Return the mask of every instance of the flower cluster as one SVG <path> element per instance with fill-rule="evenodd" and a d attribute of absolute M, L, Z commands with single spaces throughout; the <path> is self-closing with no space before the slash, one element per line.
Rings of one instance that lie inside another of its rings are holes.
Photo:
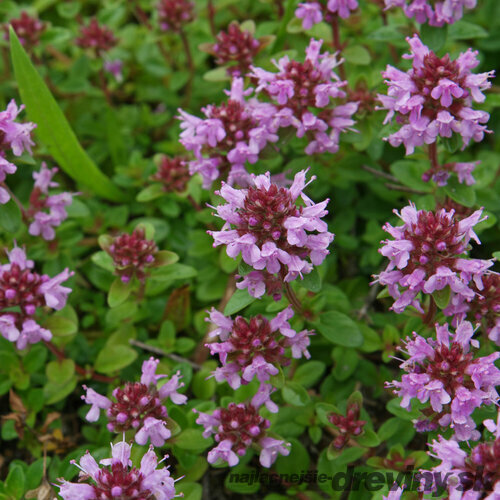
<path fill-rule="evenodd" d="M 19 108 L 12 99 L 6 109 L 0 112 L 0 204 L 6 204 L 10 199 L 10 193 L 2 186 L 8 174 L 16 173 L 17 167 L 6 159 L 6 154 L 9 150 L 15 156 L 20 156 L 25 150 L 31 155 L 32 153 L 31 148 L 34 144 L 30 137 L 31 131 L 37 126 L 32 122 L 22 123 L 16 123 L 15 120 L 20 112 L 25 108 L 22 104 Z"/>
<path fill-rule="evenodd" d="M 184 159 L 178 157 L 170 158 L 162 154 L 157 161 L 157 172 L 150 178 L 153 180 L 161 183 L 162 187 L 165 192 L 182 192 L 186 190 L 187 183 L 190 178 L 189 172 Z"/>
<path fill-rule="evenodd" d="M 228 68 L 228 73 L 234 76 L 243 76 L 253 62 L 254 58 L 261 48 L 261 42 L 253 36 L 251 32 L 246 30 L 242 30 L 237 22 L 233 22 L 228 25 L 227 31 L 221 31 L 216 38 L 216 43 L 212 45 L 211 52 L 216 58 L 216 64 L 221 65 L 231 64 Z"/>
<path fill-rule="evenodd" d="M 29 15 L 26 11 L 22 11 L 19 18 L 11 19 L 9 22 L 18 37 L 20 42 L 26 47 L 30 48 L 36 46 L 39 42 L 40 37 L 46 29 L 46 24 L 37 18 Z M 6 24 L 4 27 L 6 33 L 5 37 L 8 39 L 9 26 Z"/>
<path fill-rule="evenodd" d="M 0 334 L 8 340 L 16 343 L 17 349 L 23 349 L 29 345 L 43 340 L 47 341 L 52 338 L 52 333 L 38 324 L 35 318 L 36 311 L 45 306 L 55 310 L 60 310 L 66 305 L 67 297 L 71 290 L 70 288 L 61 286 L 61 284 L 74 274 L 67 269 L 52 278 L 45 274 L 41 275 L 33 271 L 34 263 L 27 259 L 25 252 L 20 248 L 16 247 L 7 253 L 10 262 L 0 266 Z"/>
<path fill-rule="evenodd" d="M 385 0 L 386 10 L 393 7 L 401 7 L 405 15 L 410 18 L 415 18 L 416 22 L 423 24 L 427 22 L 431 26 L 441 27 L 447 24 L 452 24 L 462 18 L 464 8 L 468 9 L 472 9 L 476 7 L 477 0 L 445 0 L 441 1 L 429 0 Z"/>
<path fill-rule="evenodd" d="M 228 203 L 216 207 L 217 215 L 226 221 L 221 231 L 208 231 L 214 237 L 214 246 L 227 245 L 227 255 L 235 259 L 241 253 L 244 262 L 257 270 L 265 270 L 271 274 L 279 274 L 282 281 L 289 282 L 304 274 L 310 273 L 314 265 L 320 265 L 328 254 L 328 247 L 335 236 L 328 232 L 327 223 L 320 219 L 328 213 L 325 209 L 328 199 L 316 204 L 303 193 L 306 183 L 306 171 L 297 172 L 290 188 L 279 187 L 271 182 L 269 173 L 252 177 L 252 185 L 247 189 L 237 190 L 225 183 L 218 194 Z M 306 206 L 297 206 L 296 201 L 299 195 Z"/>
<path fill-rule="evenodd" d="M 310 140 L 305 150 L 306 155 L 327 152 L 334 153 L 338 151 L 340 133 L 350 129 L 355 124 L 351 116 L 357 111 L 358 103 L 352 102 L 334 107 L 331 99 L 347 97 L 341 88 L 348 83 L 341 80 L 333 70 L 339 63 L 335 55 L 327 52 L 320 53 L 322 42 L 312 39 L 307 49 L 304 63 L 292 60 L 285 56 L 275 63 L 279 72 L 275 73 L 252 66 L 250 76 L 257 84 L 256 92 L 265 94 L 275 103 L 276 109 L 271 125 L 274 130 L 291 127 L 295 128 L 297 137 L 306 137 Z"/>
<path fill-rule="evenodd" d="M 175 480 L 171 477 L 167 467 L 157 468 L 159 464 L 169 456 L 165 456 L 159 463 L 152 448 L 143 455 L 139 469 L 133 466 L 130 459 L 131 445 L 123 441 L 115 445 L 111 444 L 112 458 L 100 460 L 101 468 L 88 451 L 80 460 L 79 465 L 72 461 L 81 471 L 79 481 L 74 483 L 61 479 L 59 495 L 65 500 L 126 500 L 152 500 L 157 499 L 170 500 L 177 496 L 175 492 Z M 85 481 L 92 480 L 90 484 Z"/>
<path fill-rule="evenodd" d="M 337 15 L 344 19 L 349 17 L 352 11 L 356 10 L 358 7 L 358 0 L 329 0 L 325 3 L 320 0 L 305 0 L 307 2 L 299 3 L 295 13 L 296 17 L 302 20 L 302 27 L 305 29 L 309 29 L 314 25 L 324 20 L 330 23 L 335 15 Z"/>
<path fill-rule="evenodd" d="M 189 168 L 191 175 L 199 172 L 203 179 L 203 186 L 208 189 L 214 180 L 222 176 L 231 184 L 237 183 L 241 185 L 247 185 L 249 176 L 245 168 L 245 162 L 252 164 L 257 162 L 259 153 L 269 143 L 277 142 L 278 138 L 272 126 L 271 121 L 276 110 L 271 104 L 259 102 L 255 99 L 246 100 L 245 97 L 252 93 L 252 89 L 244 90 L 244 82 L 242 78 L 234 78 L 232 84 L 228 101 L 218 106 L 210 105 L 202 109 L 207 118 L 201 119 L 179 109 L 182 132 L 180 136 L 180 141 L 188 151 L 192 151 L 197 159 L 189 162 Z"/>
<path fill-rule="evenodd" d="M 113 33 L 109 28 L 103 25 L 100 25 L 96 18 L 92 18 L 87 26 L 82 25 L 80 28 L 80 35 L 76 40 L 77 45 L 82 48 L 89 48 L 95 51 L 96 55 L 100 55 L 104 52 L 106 52 L 113 48 L 118 42 Z"/>
<path fill-rule="evenodd" d="M 346 416 L 336 413 L 329 414 L 328 420 L 338 429 L 339 433 L 333 441 L 333 446 L 337 449 L 342 449 L 350 438 L 353 436 L 359 436 L 363 431 L 366 421 L 360 419 L 360 407 L 355 401 L 347 405 Z"/>
<path fill-rule="evenodd" d="M 472 173 L 480 163 L 480 161 L 475 161 L 473 162 L 459 162 L 447 163 L 443 165 L 437 165 L 433 166 L 422 175 L 422 179 L 426 182 L 432 179 L 438 186 L 446 186 L 452 171 L 456 174 L 460 183 L 464 183 L 469 186 L 473 185 L 476 181 L 472 175 Z"/>
<path fill-rule="evenodd" d="M 53 188 L 58 187 L 58 183 L 54 182 L 52 178 L 58 170 L 57 168 L 49 169 L 43 162 L 40 171 L 32 173 L 35 180 L 34 187 L 30 196 L 30 207 L 27 213 L 28 217 L 33 220 L 29 227 L 29 233 L 34 236 L 40 235 L 46 240 L 53 240 L 55 236 L 54 228 L 60 225 L 67 217 L 66 207 L 72 203 L 73 194 L 66 192 L 55 194 L 49 194 L 49 188 Z M 48 209 L 48 213 L 44 211 Z"/>
<path fill-rule="evenodd" d="M 418 36 L 407 38 L 412 53 L 403 57 L 412 59 L 412 68 L 405 73 L 389 65 L 383 75 L 388 85 L 388 95 L 378 95 L 382 108 L 389 111 L 383 123 L 389 123 L 395 114 L 398 125 L 402 125 L 400 129 L 386 138 L 392 146 L 405 145 L 406 154 L 412 154 L 416 147 L 436 142 L 437 137 L 449 138 L 455 133 L 462 137 L 464 147 L 472 140 L 478 142 L 482 140 L 485 132 L 489 132 L 484 124 L 489 120 L 489 113 L 471 108 L 474 102 L 483 102 L 485 97 L 482 91 L 492 86 L 488 79 L 494 76 L 494 71 L 477 74 L 471 72 L 479 63 L 476 52 L 469 49 L 453 61 L 447 54 L 441 59 L 421 42 Z"/>
<path fill-rule="evenodd" d="M 191 22 L 194 18 L 194 3 L 189 0 L 160 0 L 157 8 L 158 10 L 158 16 L 161 30 L 168 31 L 180 32 L 185 24 Z"/>
<path fill-rule="evenodd" d="M 269 468 L 279 455 L 288 455 L 290 451 L 287 444 L 282 440 L 276 439 L 270 436 L 267 431 L 270 425 L 268 420 L 258 414 L 260 403 L 256 395 L 251 403 L 230 403 L 227 408 L 216 409 L 211 415 L 200 412 L 196 422 L 205 427 L 204 437 L 214 436 L 217 446 L 208 453 L 208 462 L 213 464 L 219 461 L 227 462 L 230 467 L 237 465 L 241 456 L 245 455 L 248 448 L 252 447 L 260 452 L 260 465 Z"/>
<path fill-rule="evenodd" d="M 145 231 L 142 227 L 136 227 L 130 235 L 125 233 L 114 238 L 110 244 L 105 246 L 105 251 L 112 257 L 116 272 L 123 283 L 128 283 L 134 276 L 140 281 L 144 281 L 146 277 L 146 269 L 155 265 L 155 255 L 158 250 L 154 240 L 146 240 Z"/>
<path fill-rule="evenodd" d="M 489 418 L 482 423 L 489 431 L 494 433 L 493 439 L 478 444 L 468 451 L 464 451 L 454 439 L 447 440 L 441 436 L 432 442 L 431 447 L 433 453 L 428 453 L 433 457 L 441 461 L 432 471 L 445 473 L 447 477 L 446 486 L 449 498 L 477 500 L 475 499 L 496 500 L 500 497 L 500 420 L 496 424 Z M 426 494 L 431 492 L 430 487 L 423 490 Z M 425 476 L 425 472 L 421 475 Z"/>
<path fill-rule="evenodd" d="M 381 272 L 377 279 L 382 285 L 387 285 L 390 294 L 395 300 L 392 309 L 400 314 L 407 306 L 411 305 L 422 311 L 417 295 L 421 292 L 429 294 L 449 286 L 452 292 L 461 297 L 454 300 L 468 302 L 474 298 L 476 294 L 469 284 L 472 280 L 480 279 L 479 276 L 492 265 L 491 261 L 464 258 L 471 238 L 480 243 L 472 228 L 482 220 L 482 210 L 478 210 L 468 217 L 460 220 L 455 217 L 453 210 L 449 212 L 443 209 L 436 212 L 419 210 L 411 203 L 400 212 L 394 211 L 405 223 L 401 226 L 394 227 L 388 223 L 382 227 L 395 239 L 382 241 L 383 247 L 379 250 L 382 255 L 388 257 L 390 261 L 385 271 Z"/>
<path fill-rule="evenodd" d="M 206 344 L 212 355 L 218 354 L 222 367 L 217 368 L 214 373 L 216 380 L 220 382 L 226 380 L 233 389 L 237 389 L 242 384 L 246 384 L 256 378 L 261 382 L 267 382 L 270 377 L 279 373 L 278 366 L 287 366 L 291 360 L 285 355 L 286 348 L 291 348 L 292 358 L 310 357 L 307 348 L 309 344 L 309 336 L 312 332 L 305 330 L 298 332 L 292 329 L 288 321 L 293 315 L 293 309 L 289 306 L 270 321 L 260 315 L 253 317 L 249 321 L 240 316 L 232 320 L 214 309 L 210 312 L 209 320 L 218 327 L 210 333 L 210 337 L 218 336 L 222 342 Z"/>
<path fill-rule="evenodd" d="M 448 316 L 453 316 L 453 324 L 457 324 L 466 319 L 474 323 L 479 323 L 483 325 L 490 340 L 494 341 L 498 345 L 500 345 L 500 275 L 494 272 L 486 271 L 475 279 L 471 281 L 469 286 L 475 293 L 474 297 L 469 301 L 465 300 L 463 296 L 459 294 L 452 296 L 448 305 L 442 312 Z"/>
<path fill-rule="evenodd" d="M 101 410 L 105 410 L 108 421 L 107 428 L 113 432 L 124 432 L 132 428 L 136 431 L 135 440 L 140 445 L 146 444 L 149 438 L 153 446 L 163 446 L 165 442 L 171 435 L 170 430 L 166 427 L 168 414 L 162 400 L 169 398 L 176 404 L 184 404 L 188 398 L 176 391 L 184 385 L 180 380 L 180 372 L 175 373 L 168 381 L 158 388 L 158 381 L 168 376 L 164 375 L 157 375 L 156 371 L 159 360 L 151 358 L 143 363 L 140 382 L 127 382 L 123 388 L 115 388 L 112 393 L 114 401 L 85 386 L 86 393 L 82 398 L 86 403 L 92 405 L 86 416 L 87 420 L 91 422 L 97 421 Z"/>
<path fill-rule="evenodd" d="M 414 332 L 412 340 L 407 336 L 404 352 L 410 357 L 399 366 L 406 372 L 402 377 L 401 382 L 395 381 L 386 385 L 396 388 L 395 393 L 402 398 L 401 407 L 409 409 L 412 398 L 416 398 L 422 403 L 430 402 L 430 407 L 421 411 L 430 423 L 454 429 L 456 439 L 460 441 L 479 438 L 479 433 L 475 429 L 476 425 L 471 416 L 474 410 L 482 405 L 496 403 L 498 396 L 495 387 L 500 384 L 500 370 L 493 364 L 500 356 L 500 351 L 487 356 L 475 358 L 469 347 L 479 347 L 478 341 L 472 339 L 474 331 L 470 322 L 463 322 L 458 325 L 454 334 L 450 334 L 448 323 L 442 326 L 436 325 L 436 339 L 430 338 L 426 339 Z"/>

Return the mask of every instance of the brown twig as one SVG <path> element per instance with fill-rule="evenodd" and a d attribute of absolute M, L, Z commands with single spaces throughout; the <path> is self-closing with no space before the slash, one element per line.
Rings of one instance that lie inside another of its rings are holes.
<path fill-rule="evenodd" d="M 197 363 L 181 356 L 172 353 L 168 353 L 161 349 L 141 342 L 134 339 L 130 339 L 129 342 L 132 345 L 162 357 L 166 357 L 176 362 L 181 363 L 187 363 L 192 366 L 192 368 L 196 370 L 200 370 L 201 366 Z"/>
<path fill-rule="evenodd" d="M 408 187 L 402 185 L 389 183 L 385 183 L 385 185 L 388 189 L 393 190 L 412 193 L 417 194 L 424 195 L 429 193 L 422 191 L 418 190 Z"/>
<path fill-rule="evenodd" d="M 207 11 L 208 15 L 208 19 L 210 27 L 210 31 L 215 38 L 217 34 L 217 30 L 215 24 L 215 8 L 213 4 L 213 0 L 208 0 Z"/>
<path fill-rule="evenodd" d="M 340 33 L 338 20 L 338 16 L 335 14 L 333 14 L 331 24 L 333 40 L 333 46 L 335 50 L 341 53 L 343 47 L 340 41 Z M 344 65 L 342 62 L 338 67 L 340 76 L 342 80 L 346 80 L 346 75 Z"/>
<path fill-rule="evenodd" d="M 387 173 L 368 166 L 366 165 L 362 165 L 362 169 L 373 174 L 374 175 L 388 180 L 392 182 L 396 183 L 398 182 L 397 178 Z"/>

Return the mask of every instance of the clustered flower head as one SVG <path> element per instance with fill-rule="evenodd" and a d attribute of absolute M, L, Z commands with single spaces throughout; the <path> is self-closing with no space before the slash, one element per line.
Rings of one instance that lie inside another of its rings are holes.
<path fill-rule="evenodd" d="M 32 173 L 35 180 L 34 187 L 30 196 L 30 207 L 27 212 L 27 216 L 34 221 L 29 225 L 29 233 L 34 236 L 40 235 L 46 240 L 53 240 L 55 236 L 54 228 L 60 225 L 67 217 L 66 207 L 72 203 L 73 194 L 66 192 L 55 194 L 49 194 L 49 188 L 54 188 L 60 185 L 52 180 L 52 178 L 58 170 L 57 168 L 48 169 L 45 163 L 42 163 L 40 171 Z M 43 211 L 48 209 L 48 213 Z"/>
<path fill-rule="evenodd" d="M 222 342 L 206 344 L 212 355 L 218 354 L 222 367 L 217 368 L 214 373 L 216 380 L 220 382 L 226 380 L 233 389 L 237 389 L 242 384 L 247 384 L 256 378 L 261 382 L 267 382 L 270 377 L 279 373 L 279 366 L 286 366 L 291 362 L 285 354 L 286 348 L 291 348 L 292 358 L 310 357 L 307 347 L 309 346 L 309 336 L 312 332 L 305 330 L 298 332 L 292 329 L 288 321 L 293 315 L 293 309 L 289 306 L 270 321 L 260 315 L 253 317 L 249 320 L 239 316 L 232 320 L 213 308 L 208 319 L 218 327 L 209 334 L 210 337 L 218 336 Z"/>
<path fill-rule="evenodd" d="M 157 375 L 156 371 L 159 360 L 151 358 L 143 363 L 140 382 L 127 382 L 123 388 L 117 388 L 113 390 L 113 400 L 99 394 L 93 389 L 83 386 L 87 393 L 81 398 L 92 406 L 86 416 L 87 421 L 93 422 L 97 421 L 100 415 L 100 410 L 105 410 L 108 421 L 107 428 L 113 432 L 124 432 L 132 428 L 136 431 L 135 440 L 139 445 L 145 445 L 149 439 L 153 446 L 163 446 L 165 442 L 171 435 L 171 431 L 166 427 L 168 414 L 162 401 L 170 398 L 174 404 L 183 404 L 187 401 L 187 397 L 177 392 L 184 384 L 180 381 L 180 372 L 175 373 L 168 381 L 158 388 L 157 383 L 167 375 Z"/>
<path fill-rule="evenodd" d="M 262 297 L 265 294 L 272 296 L 275 301 L 279 301 L 281 299 L 282 295 L 283 282 L 279 277 L 266 271 L 250 271 L 249 273 L 243 276 L 237 275 L 236 278 L 242 280 L 236 283 L 236 287 L 239 289 L 247 289 L 249 294 L 253 297 L 258 298 Z"/>
<path fill-rule="evenodd" d="M 321 219 L 328 213 L 325 209 L 328 199 L 316 204 L 303 193 L 306 183 L 306 170 L 297 173 L 290 188 L 279 187 L 271 182 L 269 173 L 252 177 L 252 183 L 248 189 L 236 189 L 224 183 L 218 193 L 227 203 L 216 207 L 217 213 L 225 222 L 221 231 L 208 231 L 214 237 L 214 246 L 227 245 L 226 253 L 229 257 L 235 258 L 241 253 L 244 262 L 257 270 L 265 270 L 271 274 L 279 274 L 282 281 L 289 282 L 304 274 L 310 273 L 314 265 L 320 265 L 328 254 L 328 247 L 335 236 L 328 231 L 328 225 Z M 305 206 L 297 206 L 296 201 L 301 196 Z M 258 290 L 254 285 L 249 291 Z"/>
<path fill-rule="evenodd" d="M 342 449 L 352 436 L 359 436 L 363 431 L 366 421 L 360 419 L 360 408 L 359 404 L 355 402 L 351 402 L 347 407 L 345 416 L 337 413 L 333 413 L 329 415 L 328 419 L 332 424 L 338 428 L 339 433 L 333 441 L 333 446 L 337 449 Z"/>
<path fill-rule="evenodd" d="M 288 445 L 282 440 L 271 437 L 267 431 L 270 426 L 270 421 L 259 415 L 259 408 L 264 398 L 260 398 L 258 393 L 250 403 L 230 403 L 227 408 L 216 409 L 211 415 L 193 410 L 199 414 L 196 422 L 205 427 L 204 437 L 214 436 L 217 446 L 210 451 L 207 458 L 209 463 L 213 464 L 219 461 L 226 462 L 231 468 L 239 463 L 239 457 L 244 456 L 248 448 L 252 447 L 260 452 L 260 465 L 269 468 L 280 454 L 286 456 L 290 453 Z"/>
<path fill-rule="evenodd" d="M 35 17 L 30 16 L 26 11 L 22 11 L 19 18 L 10 19 L 9 23 L 4 26 L 5 32 L 5 38 L 8 40 L 9 24 L 12 26 L 22 45 L 30 48 L 35 46 L 39 43 L 40 37 L 46 29 L 46 23 Z"/>
<path fill-rule="evenodd" d="M 490 340 L 494 341 L 498 345 L 500 345 L 500 274 L 487 270 L 478 277 L 470 282 L 470 287 L 475 293 L 474 297 L 469 301 L 459 294 L 452 296 L 448 305 L 442 312 L 448 316 L 453 316 L 453 324 L 457 324 L 466 319 L 474 323 L 482 324 Z"/>
<path fill-rule="evenodd" d="M 259 40 L 254 38 L 251 32 L 247 30 L 242 30 L 237 22 L 233 22 L 228 25 L 227 31 L 222 31 L 217 35 L 215 44 L 211 47 L 211 51 L 216 58 L 216 63 L 219 65 L 231 64 L 228 69 L 229 74 L 236 76 L 243 76 L 253 62 L 253 60 L 261 48 L 261 44 Z"/>
<path fill-rule="evenodd" d="M 401 407 L 410 409 L 411 399 L 416 398 L 422 403 L 430 402 L 430 408 L 422 410 L 428 421 L 443 427 L 451 427 L 455 433 L 455 439 L 460 441 L 480 438 L 475 423 L 471 416 L 474 410 L 484 404 L 488 405 L 494 403 L 499 399 L 495 387 L 500 384 L 500 370 L 493 364 L 500 356 L 500 352 L 495 352 L 487 356 L 475 357 L 470 347 L 478 347 L 480 342 L 471 339 L 474 333 L 471 323 L 464 321 L 458 325 L 454 334 L 450 334 L 448 323 L 441 326 L 436 323 L 436 339 L 430 338 L 426 339 L 414 332 L 412 340 L 407 336 L 404 350 L 400 349 L 410 357 L 399 366 L 406 372 L 400 382 L 396 380 L 386 385 L 396 388 L 395 393 L 402 398 Z"/>
<path fill-rule="evenodd" d="M 497 500 L 500 496 L 500 420 L 495 423 L 492 419 L 487 419 L 482 423 L 490 432 L 494 433 L 492 440 L 484 441 L 466 451 L 461 448 L 457 441 L 453 439 L 447 440 L 440 435 L 437 440 L 433 440 L 431 447 L 433 453 L 428 454 L 442 462 L 433 468 L 434 472 L 444 473 L 448 479 L 444 485 L 451 499 L 477 500 L 481 499 L 490 500 Z M 424 493 L 431 493 L 430 488 L 424 489 Z"/>
<path fill-rule="evenodd" d="M 346 85 L 347 81 L 341 81 L 333 70 L 340 62 L 336 60 L 336 55 L 326 52 L 320 53 L 323 41 L 311 39 L 304 62 L 290 60 L 288 56 L 284 56 L 277 62 L 273 61 L 279 71 L 275 73 L 252 66 L 250 76 L 257 84 L 256 92 L 265 94 L 271 99 L 276 107 L 271 126 L 274 130 L 291 127 L 295 128 L 297 137 L 306 137 L 310 140 L 305 150 L 306 155 L 327 152 L 334 153 L 338 151 L 340 133 L 350 129 L 355 124 L 351 116 L 357 111 L 358 103 L 351 102 L 334 107 L 332 99 L 345 98 L 346 94 L 341 88 Z"/>
<path fill-rule="evenodd" d="M 324 20 L 329 23 L 331 23 L 334 16 L 338 16 L 344 19 L 349 17 L 353 11 L 358 8 L 358 0 L 330 0 L 326 1 L 316 0 L 306 0 L 306 2 L 299 3 L 295 13 L 296 17 L 302 20 L 302 27 L 305 29 L 309 29 L 314 25 Z"/>
<path fill-rule="evenodd" d="M 422 179 L 426 182 L 432 179 L 438 186 L 446 186 L 452 172 L 456 173 L 459 183 L 465 183 L 468 187 L 476 183 L 472 173 L 480 163 L 480 161 L 474 161 L 472 162 L 457 162 L 447 163 L 442 165 L 438 164 L 433 166 L 422 175 Z"/>
<path fill-rule="evenodd" d="M 24 349 L 29 344 L 37 343 L 42 340 L 49 341 L 52 337 L 52 333 L 38 324 L 35 316 L 38 310 L 45 306 L 55 310 L 60 310 L 66 305 L 67 297 L 72 289 L 60 285 L 75 273 L 66 269 L 52 278 L 45 274 L 41 275 L 32 270 L 34 266 L 33 261 L 28 260 L 24 250 L 15 246 L 11 251 L 7 251 L 9 263 L 0 266 L 0 334 L 9 341 L 15 342 L 18 349 Z"/>
<path fill-rule="evenodd" d="M 160 28 L 165 31 L 169 31 L 180 32 L 185 24 L 187 24 L 194 19 L 194 3 L 189 0 L 161 0 L 158 4 L 158 16 L 160 24 Z"/>
<path fill-rule="evenodd" d="M 202 109 L 205 115 L 205 119 L 199 118 L 180 110 L 181 128 L 180 141 L 188 151 L 192 151 L 197 159 L 189 162 L 189 168 L 191 175 L 198 173 L 203 177 L 203 186 L 208 189 L 214 181 L 220 177 L 224 178 L 231 184 L 248 185 L 249 175 L 245 167 L 246 162 L 253 164 L 257 162 L 260 153 L 268 143 L 273 143 L 279 140 L 271 121 L 276 110 L 271 104 L 259 102 L 255 99 L 244 99 L 254 91 L 250 89 L 244 90 L 244 82 L 242 78 L 234 78 L 228 95 L 230 99 L 218 106 L 210 105 Z"/>
<path fill-rule="evenodd" d="M 405 15 L 410 18 L 415 18 L 416 22 L 423 24 L 427 22 L 430 26 L 442 27 L 446 24 L 452 24 L 462 18 L 464 8 L 468 9 L 472 9 L 476 7 L 477 0 L 445 0 L 441 1 L 431 0 L 385 0 L 386 10 L 393 7 L 401 7 Z"/>
<path fill-rule="evenodd" d="M 100 466 L 88 451 L 80 459 L 79 465 L 75 461 L 71 462 L 81 470 L 79 480 L 76 484 L 60 478 L 59 495 L 65 500 L 170 500 L 179 495 L 175 494 L 175 481 L 170 475 L 168 467 L 157 468 L 169 455 L 165 456 L 159 463 L 152 447 L 143 456 L 139 470 L 130 461 L 131 445 L 123 441 L 115 445 L 111 444 L 112 457 L 98 462 L 104 467 Z"/>
<path fill-rule="evenodd" d="M 479 244 L 479 239 L 473 230 L 474 226 L 485 219 L 482 215 L 482 210 L 478 210 L 468 217 L 460 220 L 455 216 L 454 209 L 448 212 L 444 209 L 435 212 L 416 209 L 414 204 L 402 208 L 401 213 L 395 212 L 405 223 L 401 226 L 394 227 L 388 223 L 382 228 L 395 239 L 382 241 L 383 247 L 378 251 L 390 260 L 387 268 L 377 278 L 380 284 L 388 286 L 389 293 L 395 300 L 392 309 L 399 314 L 410 304 L 422 312 L 421 306 L 417 296 L 420 292 L 431 294 L 437 290 L 441 290 L 449 286 L 452 292 L 467 302 L 473 299 L 477 293 L 468 285 L 473 280 L 479 280 L 482 273 L 492 265 L 491 261 L 464 258 L 471 238 Z"/>
<path fill-rule="evenodd" d="M 31 146 L 35 145 L 31 138 L 31 131 L 37 126 L 32 122 L 20 123 L 14 122 L 20 112 L 24 109 L 24 105 L 18 107 L 12 99 L 5 110 L 0 112 L 0 204 L 6 204 L 10 199 L 10 193 L 2 186 L 8 174 L 16 173 L 17 167 L 6 159 L 6 155 L 9 151 L 15 156 L 21 156 L 25 150 L 31 155 L 32 153 Z"/>
<path fill-rule="evenodd" d="M 147 269 L 155 264 L 155 255 L 158 249 L 154 241 L 146 239 L 145 230 L 141 227 L 136 227 L 130 235 L 125 233 L 114 238 L 110 244 L 105 246 L 107 253 L 112 257 L 115 268 L 115 271 L 123 283 L 128 283 L 134 276 L 140 281 L 145 281 Z"/>
<path fill-rule="evenodd" d="M 403 125 L 398 131 L 390 135 L 387 139 L 392 146 L 405 145 L 406 154 L 413 154 L 415 147 L 435 143 L 438 137 L 449 138 L 455 133 L 462 137 L 464 149 L 472 139 L 477 142 L 481 141 L 488 130 L 485 124 L 490 118 L 487 112 L 471 108 L 474 102 L 483 102 L 485 97 L 482 91 L 492 87 L 488 79 L 494 76 L 494 71 L 477 74 L 471 72 L 479 63 L 477 52 L 470 49 L 460 55 L 456 60 L 452 60 L 448 54 L 440 58 L 420 41 L 419 36 L 415 35 L 407 39 L 412 53 L 404 58 L 412 59 L 412 68 L 405 72 L 390 66 L 382 73 L 389 88 L 387 96 L 379 94 L 378 98 L 382 104 L 382 109 L 389 110 L 383 124 L 388 123 L 395 115 L 397 124 Z"/>
<path fill-rule="evenodd" d="M 96 18 L 92 18 L 87 26 L 82 25 L 80 28 L 80 35 L 76 40 L 76 44 L 80 47 L 93 49 L 97 55 L 108 51 L 114 47 L 118 42 L 111 29 L 103 25 L 100 25 Z"/>
<path fill-rule="evenodd" d="M 182 192 L 186 190 L 187 184 L 190 178 L 190 176 L 186 162 L 183 158 L 178 157 L 170 158 L 162 154 L 157 161 L 157 172 L 150 178 L 153 180 L 161 183 L 162 187 L 165 192 Z"/>

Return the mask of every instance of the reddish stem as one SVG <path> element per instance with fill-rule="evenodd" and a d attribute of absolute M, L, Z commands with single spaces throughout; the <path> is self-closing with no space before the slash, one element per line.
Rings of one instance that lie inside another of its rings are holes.
<path fill-rule="evenodd" d="M 429 308 L 427 312 L 422 319 L 423 323 L 427 325 L 427 326 L 431 326 L 434 321 L 434 318 L 437 311 L 437 307 L 433 297 L 431 295 L 430 297 L 430 301 Z"/>
<path fill-rule="evenodd" d="M 428 152 L 429 158 L 433 171 L 435 171 L 439 170 L 439 165 L 437 151 L 437 144 L 434 142 L 428 146 Z"/>
<path fill-rule="evenodd" d="M 331 25 L 333 38 L 333 46 L 335 50 L 341 53 L 343 47 L 340 41 L 340 33 L 338 19 L 338 17 L 335 13 L 332 17 Z M 345 68 L 342 62 L 338 67 L 340 76 L 342 80 L 346 80 Z"/>
<path fill-rule="evenodd" d="M 208 14 L 208 19 L 210 27 L 210 31 L 215 38 L 217 36 L 217 32 L 215 24 L 215 12 L 216 14 L 215 8 L 213 4 L 213 0 L 208 0 L 208 4 L 207 8 Z"/>
<path fill-rule="evenodd" d="M 184 31 L 181 29 L 179 33 L 182 41 L 189 71 L 189 77 L 188 81 L 186 85 L 183 107 L 189 107 L 191 96 L 193 79 L 195 70 L 192 55 L 190 48 L 188 39 Z"/>
<path fill-rule="evenodd" d="M 85 377 L 89 377 L 98 382 L 111 383 L 117 379 L 114 377 L 109 377 L 102 375 L 97 374 L 93 369 L 87 370 L 80 366 L 75 363 L 75 371 L 80 375 Z M 44 341 L 44 343 L 51 352 L 56 356 L 59 361 L 63 361 L 67 359 L 64 352 L 48 341 Z"/>

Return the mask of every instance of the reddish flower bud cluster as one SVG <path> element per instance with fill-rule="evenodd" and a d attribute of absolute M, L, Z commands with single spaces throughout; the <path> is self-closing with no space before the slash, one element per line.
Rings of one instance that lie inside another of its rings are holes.
<path fill-rule="evenodd" d="M 237 76 L 243 75 L 248 70 L 260 48 L 261 44 L 249 31 L 241 30 L 239 24 L 233 22 L 228 27 L 226 32 L 222 31 L 216 37 L 217 41 L 212 48 L 217 64 L 222 65 L 229 63 L 237 63 L 228 67 L 228 73 Z"/>
<path fill-rule="evenodd" d="M 20 17 L 15 19 L 11 19 L 9 22 L 22 44 L 27 47 L 32 47 L 38 44 L 41 34 L 46 30 L 46 23 L 34 17 L 31 17 L 26 11 L 22 11 Z M 7 23 L 4 27 L 6 34 L 5 38 L 8 39 L 9 27 Z"/>
<path fill-rule="evenodd" d="M 190 178 L 190 175 L 185 160 L 178 158 L 169 158 L 166 156 L 162 156 L 159 163 L 157 172 L 150 178 L 161 183 L 164 191 L 169 192 L 182 192 L 186 190 L 186 185 Z"/>
<path fill-rule="evenodd" d="M 137 382 L 133 383 L 129 382 L 122 388 L 117 388 L 112 392 L 115 399 L 106 413 L 108 420 L 108 429 L 113 432 L 125 432 L 131 429 L 137 429 L 147 418 L 151 417 L 160 420 L 165 420 L 167 416 L 167 411 L 161 402 L 158 392 L 154 386 L 149 387 L 143 383 Z"/>
<path fill-rule="evenodd" d="M 145 239 L 145 230 L 141 228 L 137 228 L 130 234 L 123 234 L 115 238 L 107 250 L 109 254 L 113 259 L 116 271 L 123 283 L 128 283 L 134 275 L 139 281 L 144 281 L 146 274 L 145 268 L 150 267 L 154 262 L 155 258 L 155 254 L 158 250 L 154 241 Z"/>
<path fill-rule="evenodd" d="M 161 29 L 165 31 L 173 31 L 180 32 L 183 26 L 194 19 L 194 3 L 189 0 L 161 0 L 158 6 L 158 15 Z"/>
<path fill-rule="evenodd" d="M 80 26 L 80 36 L 76 40 L 77 45 L 82 48 L 93 48 L 97 56 L 102 52 L 106 52 L 115 46 L 118 41 L 111 30 L 105 26 L 99 24 L 96 18 L 92 18 L 88 26 Z"/>
<path fill-rule="evenodd" d="M 347 406 L 346 416 L 340 415 L 342 414 L 333 413 L 329 415 L 328 420 L 337 427 L 340 433 L 334 440 L 332 444 L 337 449 L 343 448 L 351 436 L 358 436 L 363 432 L 363 428 L 366 423 L 364 420 L 359 420 L 360 414 L 360 406 L 356 403 L 352 403 Z"/>

